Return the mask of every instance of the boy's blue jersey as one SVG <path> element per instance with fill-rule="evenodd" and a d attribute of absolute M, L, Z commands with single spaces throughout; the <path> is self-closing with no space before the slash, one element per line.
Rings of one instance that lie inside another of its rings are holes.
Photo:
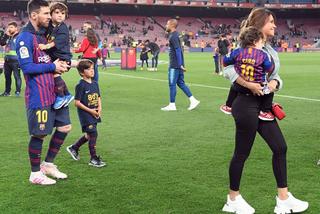
<path fill-rule="evenodd" d="M 175 32 L 171 33 L 169 37 L 169 49 L 170 47 L 169 54 L 170 61 L 169 68 L 171 68 L 180 69 L 182 64 L 184 67 L 184 59 L 181 44 L 179 36 L 179 34 L 176 30 Z"/>
<path fill-rule="evenodd" d="M 246 80 L 251 82 L 262 83 L 266 81 L 267 75 L 269 75 L 273 72 L 274 68 L 274 63 L 271 58 L 267 53 L 260 49 L 252 48 L 238 48 L 231 52 L 230 54 L 225 56 L 223 62 L 225 66 L 234 65 L 236 72 L 242 77 Z"/>
<path fill-rule="evenodd" d="M 18 36 L 16 42 L 16 52 L 18 56 L 19 64 L 23 72 L 25 78 L 26 84 L 25 95 L 26 107 L 33 109 L 46 107 L 51 105 L 55 101 L 54 84 L 53 73 L 55 70 L 55 64 L 52 63 L 49 55 L 42 51 L 38 47 L 40 43 L 45 44 L 47 43 L 46 39 L 44 36 L 45 29 L 42 29 L 37 33 L 34 28 L 30 22 L 22 29 L 22 30 Z"/>
<path fill-rule="evenodd" d="M 90 83 L 82 79 L 77 85 L 75 91 L 75 100 L 79 100 L 82 104 L 89 108 L 94 109 L 98 108 L 100 93 L 99 87 L 97 82 L 93 81 Z M 81 125 L 82 126 L 90 125 L 91 124 L 95 124 L 102 121 L 100 118 L 96 118 L 86 111 L 82 110 L 83 109 L 78 108 L 78 113 Z"/>
<path fill-rule="evenodd" d="M 69 30 L 66 24 L 65 23 L 61 23 L 61 24 L 55 27 L 53 26 L 51 22 L 50 23 L 46 34 L 48 42 L 49 43 L 53 41 L 56 45 L 47 51 L 51 57 L 52 61 L 55 61 L 56 59 L 60 59 L 64 61 L 71 61 L 72 57 L 72 55 L 70 49 L 70 45 Z"/>

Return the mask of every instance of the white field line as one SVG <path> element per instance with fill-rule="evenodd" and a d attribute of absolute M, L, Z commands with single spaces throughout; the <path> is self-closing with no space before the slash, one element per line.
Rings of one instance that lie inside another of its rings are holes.
<path fill-rule="evenodd" d="M 104 74 L 112 76 L 117 76 L 126 78 L 137 79 L 153 81 L 162 82 L 168 82 L 168 80 L 151 78 L 145 77 L 134 76 L 125 74 L 119 74 L 111 73 L 101 72 L 98 74 Z M 275 96 L 280 97 L 291 99 L 299 100 L 312 101 L 316 102 L 320 102 L 320 99 L 314 99 L 310 98 L 293 96 L 285 95 L 280 95 L 276 94 Z M 188 85 L 193 86 L 204 88 L 218 89 L 221 90 L 229 90 L 229 88 L 223 87 L 213 86 L 201 84 L 193 83 L 187 83 Z"/>

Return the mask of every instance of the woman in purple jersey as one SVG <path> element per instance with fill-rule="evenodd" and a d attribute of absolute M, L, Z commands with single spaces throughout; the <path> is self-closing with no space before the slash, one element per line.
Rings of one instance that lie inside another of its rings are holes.
<path fill-rule="evenodd" d="M 234 118 L 236 127 L 235 148 L 229 169 L 230 187 L 226 202 L 222 210 L 226 212 L 249 214 L 255 213 L 255 209 L 248 204 L 242 197 L 239 192 L 240 188 L 240 182 L 244 164 L 250 153 L 257 131 L 272 150 L 273 155 L 272 159 L 273 171 L 277 182 L 278 194 L 276 197 L 276 205 L 273 212 L 278 214 L 287 213 L 292 213 L 302 212 L 308 209 L 308 203 L 297 199 L 288 191 L 286 159 L 287 145 L 276 120 L 267 122 L 259 120 L 258 116 L 261 108 L 261 97 L 263 94 L 263 87 L 258 83 L 250 82 L 246 81 L 237 74 L 233 65 L 225 67 L 224 74 L 232 83 L 236 83 L 242 87 L 250 90 L 248 94 L 239 92 L 232 105 L 232 114 Z M 268 79 L 268 86 L 271 92 L 275 92 L 282 87 L 282 81 L 278 74 L 280 64 L 278 55 L 268 43 L 268 39 L 274 36 L 276 27 L 274 14 L 270 11 L 264 8 L 254 8 L 251 12 L 246 20 L 244 20 L 241 26 L 241 31 L 249 27 L 254 27 L 260 30 L 264 36 L 265 45 L 262 49 L 272 56 L 275 66 L 274 70 Z M 271 211 L 263 211 L 269 213 Z"/>

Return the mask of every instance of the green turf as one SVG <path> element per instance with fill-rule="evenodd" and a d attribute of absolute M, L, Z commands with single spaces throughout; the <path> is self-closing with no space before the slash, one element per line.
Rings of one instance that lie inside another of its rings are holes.
<path fill-rule="evenodd" d="M 158 72 L 136 71 L 121 71 L 117 68 L 112 68 L 107 71 L 100 70 L 100 85 L 103 103 L 103 121 L 98 127 L 99 133 L 97 151 L 108 163 L 108 167 L 97 169 L 88 166 L 89 153 L 86 145 L 81 150 L 81 158 L 79 162 L 73 161 L 66 151 L 66 146 L 76 141 L 81 135 L 80 128 L 75 107 L 71 105 L 72 130 L 56 161 L 61 170 L 70 176 L 66 181 L 58 181 L 57 185 L 49 187 L 33 186 L 28 183 L 29 167 L 27 148 L 29 139 L 23 98 L 9 97 L 0 97 L 0 172 L 0 213 L 189 213 L 219 213 L 225 201 L 228 188 L 228 167 L 234 144 L 234 123 L 232 118 L 225 115 L 218 110 L 220 105 L 225 101 L 230 83 L 222 77 L 211 74 L 213 70 L 212 55 L 200 54 L 185 54 L 187 71 L 185 78 L 186 82 L 200 85 L 191 85 L 192 92 L 201 102 L 199 108 L 191 112 L 187 111 L 188 101 L 182 92 L 178 90 L 177 101 L 178 112 L 161 112 L 160 108 L 168 103 L 167 64 L 162 64 Z M 288 117 L 279 123 L 288 143 L 288 179 L 290 190 L 298 197 L 311 203 L 308 213 L 319 213 L 320 167 L 315 165 L 320 156 L 319 107 L 320 53 L 310 54 L 281 54 L 281 75 L 284 80 L 284 89 L 277 94 L 282 95 L 317 99 L 312 101 L 276 96 L 275 100 L 284 106 Z M 272 213 L 275 204 L 276 184 L 272 173 L 271 152 L 261 138 L 257 137 L 251 154 L 246 165 L 241 185 L 243 195 L 260 214 Z M 63 76 L 72 92 L 79 78 L 75 69 Z M 4 76 L 0 76 L 0 92 L 4 87 Z M 168 61 L 166 54 L 160 54 L 160 60 Z M 131 77 L 145 77 L 144 80 Z M 213 88 L 212 86 L 222 87 L 226 89 Z M 47 149 L 48 138 L 44 144 Z M 152 79 L 166 80 L 157 81 Z M 122 74 L 129 76 L 118 76 Z"/>

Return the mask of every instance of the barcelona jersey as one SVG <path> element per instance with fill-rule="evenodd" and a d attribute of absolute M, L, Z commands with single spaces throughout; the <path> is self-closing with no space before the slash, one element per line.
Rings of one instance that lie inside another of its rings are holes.
<path fill-rule="evenodd" d="M 43 108 L 51 105 L 55 101 L 54 84 L 53 73 L 55 70 L 55 64 L 52 63 L 49 55 L 39 49 L 39 43 L 46 44 L 47 42 L 44 36 L 45 29 L 41 29 L 37 33 L 31 23 L 28 23 L 22 30 L 18 36 L 16 42 L 16 50 L 18 57 L 19 64 L 23 72 L 25 78 L 26 84 L 25 96 L 26 104 L 26 108 L 31 109 Z"/>
<path fill-rule="evenodd" d="M 98 108 L 99 104 L 100 92 L 99 87 L 97 82 L 93 81 L 90 83 L 82 79 L 81 79 L 79 83 L 76 85 L 75 94 L 75 100 L 79 100 L 82 104 L 91 109 L 95 109 Z M 86 111 L 82 110 L 83 109 L 78 108 L 78 115 L 80 120 L 81 126 L 86 126 L 91 124 L 95 124 L 102 121 L 100 118 L 96 118 Z"/>
<path fill-rule="evenodd" d="M 267 53 L 260 49 L 252 48 L 238 48 L 233 51 L 229 54 L 225 56 L 223 62 L 225 66 L 234 65 L 236 72 L 243 78 L 247 81 L 251 82 L 262 83 L 267 81 L 267 77 L 273 72 L 274 68 L 274 63 L 271 57 Z"/>

